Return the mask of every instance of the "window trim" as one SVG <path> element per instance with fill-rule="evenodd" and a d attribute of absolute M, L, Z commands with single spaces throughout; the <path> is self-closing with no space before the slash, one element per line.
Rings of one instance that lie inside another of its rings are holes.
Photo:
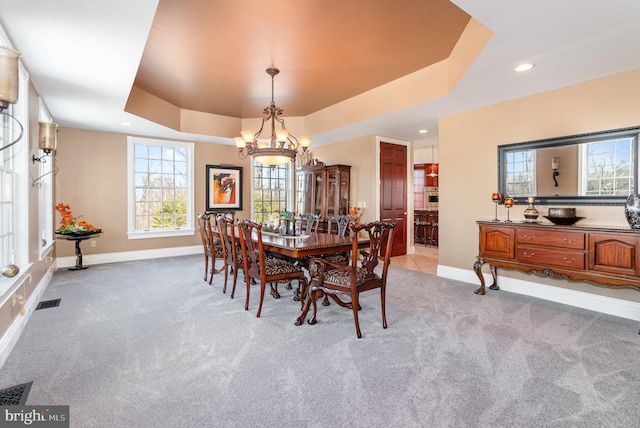
<path fill-rule="evenodd" d="M 54 219 L 52 206 L 54 206 L 53 197 L 53 176 L 55 173 L 55 154 L 52 154 L 46 161 L 39 163 L 39 183 L 38 187 L 39 199 L 39 214 L 40 236 L 46 243 L 40 246 L 39 255 L 39 261 L 44 260 L 52 250 L 55 240 L 53 232 L 54 228 Z M 39 120 L 45 122 L 54 122 L 43 100 L 39 96 Z"/>
<path fill-rule="evenodd" d="M 30 237 L 29 224 L 29 190 L 31 181 L 29 177 L 29 144 L 30 138 L 29 113 L 29 75 L 20 59 L 18 67 L 19 88 L 18 92 L 19 96 L 17 104 L 10 105 L 12 115 L 19 120 L 23 128 L 23 134 L 20 142 L 7 149 L 12 154 L 13 160 L 12 172 L 13 182 L 13 223 L 12 227 L 13 245 L 11 250 L 13 254 L 11 262 L 18 266 L 20 270 L 19 274 L 10 278 L 0 275 L 0 296 L 5 295 L 19 284 L 23 283 L 33 264 L 29 258 L 29 241 Z M 4 32 L 0 30 L 0 45 L 12 47 L 5 43 Z"/>
<path fill-rule="evenodd" d="M 127 172 L 128 176 L 127 183 L 127 233 L 128 239 L 139 239 L 162 238 L 195 235 L 194 207 L 195 203 L 194 176 L 194 163 L 195 143 L 186 142 L 127 136 Z M 143 231 L 135 229 L 135 211 L 134 150 L 136 144 L 154 146 L 179 148 L 186 149 L 187 157 L 187 168 L 189 175 L 187 182 L 187 201 L 186 226 L 174 229 L 163 229 Z"/>

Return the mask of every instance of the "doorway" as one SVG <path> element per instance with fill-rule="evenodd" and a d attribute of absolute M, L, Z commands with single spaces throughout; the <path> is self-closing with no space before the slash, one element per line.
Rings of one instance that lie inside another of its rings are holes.
<path fill-rule="evenodd" d="M 408 212 L 407 199 L 408 184 L 407 175 L 407 153 L 408 149 L 406 145 L 395 144 L 380 140 L 380 221 L 396 222 L 392 252 L 392 256 L 403 255 L 407 253 L 407 216 Z"/>

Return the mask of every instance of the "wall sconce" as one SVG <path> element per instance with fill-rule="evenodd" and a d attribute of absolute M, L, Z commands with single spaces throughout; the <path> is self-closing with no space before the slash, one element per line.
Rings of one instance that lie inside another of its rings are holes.
<path fill-rule="evenodd" d="M 57 168 L 55 165 L 55 158 L 51 153 L 55 151 L 57 146 L 57 129 L 58 125 L 55 123 L 43 122 L 39 122 L 39 134 L 38 141 L 39 149 L 45 153 L 40 157 L 32 156 L 32 163 L 38 162 L 42 163 L 46 163 L 45 156 L 50 156 L 54 161 L 54 165 L 51 171 L 48 172 L 33 180 L 32 187 L 39 187 L 39 180 L 52 172 L 55 174 L 57 173 Z"/>
<path fill-rule="evenodd" d="M 553 175 L 552 175 L 554 183 L 555 183 L 555 187 L 558 187 L 558 183 L 556 177 L 560 175 L 558 171 L 559 159 L 558 157 L 552 157 L 551 163 L 552 165 Z"/>
<path fill-rule="evenodd" d="M 9 104 L 15 104 L 18 100 L 18 89 L 19 85 L 18 74 L 18 62 L 21 55 L 17 52 L 11 49 L 4 47 L 0 47 L 0 117 L 2 120 L 2 125 L 3 129 L 8 128 L 8 121 L 13 120 L 18 126 L 20 130 L 17 137 L 9 143 L 5 143 L 5 136 L 8 133 L 2 132 L 0 135 L 0 151 L 9 148 L 18 142 L 22 137 L 24 130 L 21 123 L 13 116 L 4 111 L 9 107 Z"/>

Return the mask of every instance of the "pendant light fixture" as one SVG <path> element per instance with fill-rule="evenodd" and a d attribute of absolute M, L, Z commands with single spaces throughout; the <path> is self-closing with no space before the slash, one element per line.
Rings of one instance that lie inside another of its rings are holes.
<path fill-rule="evenodd" d="M 275 68 L 269 68 L 265 71 L 271 76 L 272 84 L 271 104 L 262 111 L 267 116 L 262 119 L 262 123 L 260 128 L 257 132 L 252 130 L 245 130 L 241 131 L 242 137 L 235 137 L 234 140 L 238 149 L 240 158 L 243 159 L 250 155 L 258 162 L 266 165 L 273 166 L 282 165 L 295 160 L 296 155 L 307 151 L 311 141 L 311 136 L 302 136 L 298 138 L 289 133 L 284 124 L 284 120 L 279 117 L 284 111 L 275 105 L 274 98 L 274 78 L 280 71 Z M 265 123 L 270 123 L 271 130 L 271 134 L 268 141 L 263 141 L 259 142 L 258 139 L 264 129 Z M 280 129 L 276 129 L 276 121 L 280 124 Z"/>
<path fill-rule="evenodd" d="M 430 177 L 437 177 L 438 175 L 438 165 L 436 161 L 435 163 L 434 152 L 434 146 L 432 145 L 431 149 L 432 153 L 431 164 L 431 172 L 427 175 Z"/>

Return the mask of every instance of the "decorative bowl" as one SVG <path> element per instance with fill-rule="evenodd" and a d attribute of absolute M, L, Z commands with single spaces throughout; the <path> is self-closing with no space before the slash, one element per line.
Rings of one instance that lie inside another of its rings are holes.
<path fill-rule="evenodd" d="M 585 218 L 586 217 L 575 217 L 577 216 L 569 217 L 547 216 L 543 216 L 547 219 L 556 225 L 572 225 L 576 223 L 578 221 Z"/>
<path fill-rule="evenodd" d="M 576 217 L 576 209 L 574 208 L 549 208 L 548 211 L 548 216 L 553 217 L 567 217 L 572 218 Z"/>

